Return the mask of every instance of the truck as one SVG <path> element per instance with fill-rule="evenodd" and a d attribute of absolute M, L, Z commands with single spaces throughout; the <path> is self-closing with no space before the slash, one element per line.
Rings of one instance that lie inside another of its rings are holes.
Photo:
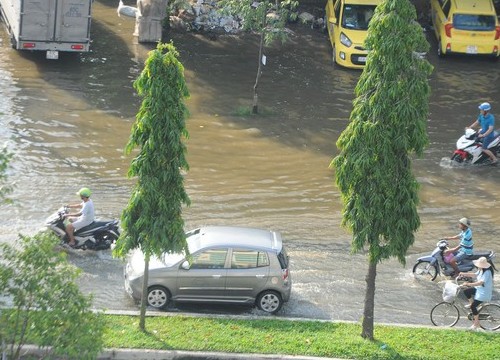
<path fill-rule="evenodd" d="M 46 59 L 59 59 L 59 52 L 89 52 L 90 44 L 91 11 L 93 0 L 0 0 L 0 10 L 3 21 L 9 33 L 12 47 L 19 50 L 46 51 Z"/>

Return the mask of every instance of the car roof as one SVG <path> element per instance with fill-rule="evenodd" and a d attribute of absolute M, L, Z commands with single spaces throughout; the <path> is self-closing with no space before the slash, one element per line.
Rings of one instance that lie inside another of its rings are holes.
<path fill-rule="evenodd" d="M 281 233 L 268 230 L 247 227 L 225 226 L 206 226 L 191 231 L 187 233 L 187 240 L 190 252 L 193 253 L 203 248 L 228 246 L 233 247 L 252 248 L 279 253 L 282 248 L 282 242 Z"/>
<path fill-rule="evenodd" d="M 493 2 L 490 0 L 453 0 L 455 6 L 458 11 L 463 12 L 474 14 L 484 14 L 482 13 L 488 14 L 496 12 L 493 7 Z"/>

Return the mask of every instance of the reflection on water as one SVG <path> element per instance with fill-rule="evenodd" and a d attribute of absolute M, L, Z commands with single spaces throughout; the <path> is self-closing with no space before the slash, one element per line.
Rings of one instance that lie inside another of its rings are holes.
<path fill-rule="evenodd" d="M 350 256 L 350 235 L 341 228 L 341 199 L 328 166 L 336 152 L 335 141 L 347 124 L 359 72 L 331 67 L 331 50 L 325 35 L 316 30 L 301 28 L 284 47 L 266 50 L 268 60 L 259 88 L 260 107 L 270 113 L 259 117 L 234 115 L 238 107 L 251 105 L 258 45 L 256 38 L 225 36 L 212 41 L 199 34 L 173 34 L 173 40 L 180 53 L 191 95 L 188 104 L 191 115 L 189 119 L 188 159 L 191 169 L 185 178 L 192 205 L 184 214 L 187 228 L 215 224 L 245 225 L 275 229 L 282 232 L 290 250 L 294 287 L 291 301 L 282 312 L 288 316 L 359 320 L 362 312 L 366 258 L 362 255 Z M 0 115 L 0 141 L 10 140 L 15 154 L 10 175 L 16 183 L 15 205 L 2 208 L 0 241 L 13 242 L 18 232 L 31 233 L 43 226 L 45 217 L 63 204 L 75 200 L 72 194 L 83 185 L 91 187 L 98 217 L 118 217 L 127 201 L 132 183 L 126 176 L 131 158 L 124 156 L 123 149 L 140 102 L 132 86 L 152 45 L 145 46 L 132 43 L 133 21 L 116 17 L 116 8 L 95 2 L 92 52 L 82 55 L 63 55 L 59 61 L 45 61 L 43 54 L 20 53 L 11 49 L 4 31 L 0 32 Z M 423 158 L 414 160 L 415 173 L 421 185 L 420 213 L 422 224 L 405 268 L 393 260 L 382 263 L 378 270 L 376 320 L 389 322 L 428 323 L 429 308 L 440 299 L 439 285 L 415 283 L 411 275 L 412 262 L 421 254 L 431 251 L 438 238 L 456 234 L 456 220 L 464 216 L 471 217 L 477 248 L 499 250 L 498 203 L 500 196 L 499 167 L 466 168 L 449 166 L 444 160 L 451 156 L 457 139 L 477 114 L 477 104 L 487 100 L 500 109 L 499 65 L 487 61 L 456 58 L 439 59 L 431 54 L 430 60 L 436 68 L 431 80 L 432 94 L 428 127 L 430 144 Z M 109 252 L 98 253 L 69 251 L 71 261 L 84 270 L 81 286 L 86 291 L 96 293 L 95 306 L 114 309 L 136 308 L 123 291 L 121 261 L 112 258 Z"/>

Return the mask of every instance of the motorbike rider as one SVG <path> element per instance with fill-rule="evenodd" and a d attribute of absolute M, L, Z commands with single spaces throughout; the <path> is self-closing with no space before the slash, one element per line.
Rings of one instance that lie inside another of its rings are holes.
<path fill-rule="evenodd" d="M 76 247 L 76 240 L 75 242 L 74 232 L 86 226 L 91 224 L 94 220 L 94 206 L 92 200 L 90 199 L 91 193 L 90 188 L 82 187 L 76 194 L 80 196 L 82 202 L 78 204 L 67 205 L 68 208 L 80 208 L 79 212 L 71 214 L 72 213 L 64 214 L 65 218 L 69 220 L 69 222 L 66 226 L 66 232 L 69 238 L 69 242 L 68 245 L 72 247 Z"/>
<path fill-rule="evenodd" d="M 494 116 L 490 112 L 491 106 L 487 101 L 479 105 L 480 114 L 479 115 L 475 122 L 468 127 L 473 129 L 478 126 L 482 127 L 477 138 L 482 139 L 482 152 L 488 156 L 491 160 L 491 164 L 495 164 L 498 161 L 495 155 L 488 148 L 489 144 L 495 139 L 495 133 L 494 128 L 495 124 L 495 120 Z"/>
<path fill-rule="evenodd" d="M 449 240 L 460 239 L 459 245 L 445 251 L 443 255 L 447 255 L 453 253 L 454 255 L 450 262 L 450 264 L 453 268 L 455 272 L 453 277 L 457 277 L 460 272 L 457 263 L 463 260 L 469 255 L 473 255 L 473 248 L 472 231 L 470 227 L 470 220 L 464 217 L 460 219 L 458 225 L 461 231 L 460 233 L 454 236 L 450 237 L 444 237 L 444 239 Z"/>

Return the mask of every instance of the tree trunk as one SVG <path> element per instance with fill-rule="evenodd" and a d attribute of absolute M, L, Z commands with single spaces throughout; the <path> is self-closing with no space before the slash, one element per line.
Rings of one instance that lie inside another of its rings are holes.
<path fill-rule="evenodd" d="M 143 285 L 141 301 L 140 314 L 140 321 L 139 326 L 140 330 L 144 332 L 146 331 L 145 326 L 145 320 L 147 301 L 149 270 L 149 256 L 146 255 L 145 258 L 144 274 L 143 279 Z"/>
<path fill-rule="evenodd" d="M 368 272 L 365 278 L 367 287 L 366 289 L 364 307 L 362 327 L 362 331 L 361 336 L 366 339 L 374 340 L 374 307 L 375 289 L 376 271 L 377 263 L 372 261 L 369 262 Z"/>
<path fill-rule="evenodd" d="M 265 30 L 262 30 L 260 40 L 259 50 L 258 67 L 256 79 L 253 89 L 253 102 L 252 113 L 257 115 L 258 111 L 258 95 L 257 91 L 258 85 L 259 80 L 262 73 L 262 60 L 264 43 L 265 35 Z M 264 16 L 264 25 L 265 23 L 265 14 Z"/>

